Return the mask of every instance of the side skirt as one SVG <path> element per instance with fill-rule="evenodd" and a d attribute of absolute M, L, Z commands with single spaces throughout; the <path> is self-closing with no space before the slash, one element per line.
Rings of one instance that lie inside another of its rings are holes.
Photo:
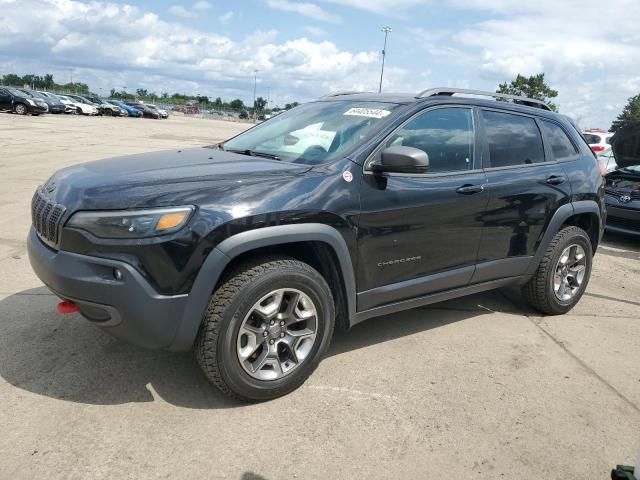
<path fill-rule="evenodd" d="M 355 319 L 351 322 L 351 326 L 355 325 L 371 318 L 391 314 L 410 309 L 444 301 L 511 285 L 517 285 L 526 283 L 532 276 L 524 275 L 493 280 L 450 290 L 426 295 L 381 306 L 355 313 Z"/>

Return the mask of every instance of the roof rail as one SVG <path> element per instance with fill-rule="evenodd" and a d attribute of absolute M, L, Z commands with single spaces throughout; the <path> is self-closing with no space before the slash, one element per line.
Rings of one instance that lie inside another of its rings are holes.
<path fill-rule="evenodd" d="M 497 99 L 508 100 L 514 103 L 551 111 L 551 108 L 543 101 L 526 97 L 492 92 L 476 90 L 456 88 L 444 88 L 440 87 L 436 88 L 427 89 L 417 94 L 415 98 L 425 98 L 435 96 L 451 96 L 455 94 L 475 95 L 480 96 L 491 97 Z"/>
<path fill-rule="evenodd" d="M 328 98 L 341 96 L 357 94 L 364 93 L 370 93 L 372 92 L 354 91 L 339 91 L 335 92 L 332 92 L 327 94 L 320 98 Z"/>

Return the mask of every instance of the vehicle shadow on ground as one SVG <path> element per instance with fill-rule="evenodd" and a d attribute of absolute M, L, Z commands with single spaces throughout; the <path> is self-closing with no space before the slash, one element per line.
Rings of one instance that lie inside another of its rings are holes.
<path fill-rule="evenodd" d="M 208 382 L 200 370 L 191 352 L 177 353 L 141 349 L 115 339 L 91 325 L 78 315 L 62 316 L 55 311 L 57 299 L 42 287 L 24 291 L 0 300 L 0 376 L 7 382 L 21 389 L 52 398 L 85 404 L 110 405 L 138 402 L 165 401 L 179 407 L 199 409 L 219 409 L 240 407 L 246 404 L 229 399 Z M 358 325 L 348 332 L 340 331 L 336 333 L 329 355 L 336 355 L 482 315 L 495 310 L 526 314 L 498 291 L 423 308 L 418 316 L 415 310 L 370 320 Z"/>

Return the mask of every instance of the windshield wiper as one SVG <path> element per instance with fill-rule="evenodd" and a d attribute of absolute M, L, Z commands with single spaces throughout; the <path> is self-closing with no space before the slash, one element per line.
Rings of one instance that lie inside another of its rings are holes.
<path fill-rule="evenodd" d="M 280 157 L 276 155 L 265 152 L 262 152 L 249 149 L 242 150 L 236 149 L 228 149 L 224 151 L 226 151 L 239 154 L 251 156 L 267 158 L 275 160 L 280 160 Z"/>

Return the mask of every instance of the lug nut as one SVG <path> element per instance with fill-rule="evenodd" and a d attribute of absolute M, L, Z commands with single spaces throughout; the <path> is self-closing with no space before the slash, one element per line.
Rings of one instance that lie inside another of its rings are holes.
<path fill-rule="evenodd" d="M 275 342 L 272 338 L 269 342 L 272 346 Z"/>
<path fill-rule="evenodd" d="M 267 337 L 268 336 L 268 332 L 266 331 L 264 331 L 263 334 L 264 337 Z"/>
<path fill-rule="evenodd" d="M 284 338 L 285 335 L 284 332 L 281 332 L 280 334 L 280 338 Z"/>
<path fill-rule="evenodd" d="M 280 322 L 280 325 L 282 326 L 286 325 L 285 324 L 284 320 Z"/>
<path fill-rule="evenodd" d="M 274 325 L 275 323 L 274 319 L 273 321 L 272 319 L 270 322 L 271 325 Z"/>

